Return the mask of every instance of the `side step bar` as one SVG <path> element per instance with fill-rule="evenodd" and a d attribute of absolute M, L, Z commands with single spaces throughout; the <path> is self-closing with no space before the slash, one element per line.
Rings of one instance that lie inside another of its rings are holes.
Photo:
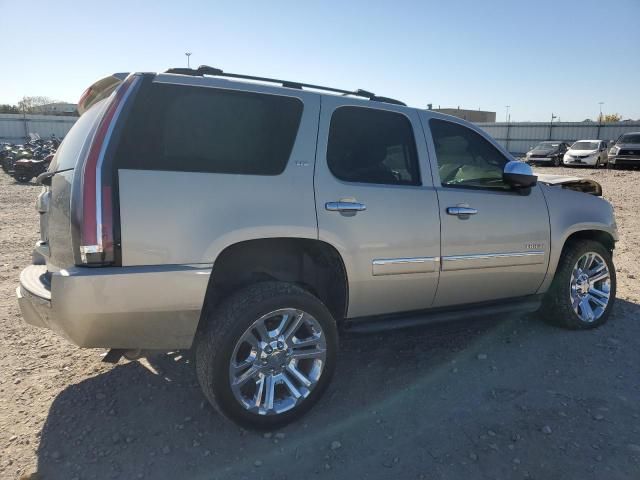
<path fill-rule="evenodd" d="M 395 329 L 414 327 L 457 320 L 512 314 L 522 314 L 535 312 L 541 307 L 543 295 L 527 296 L 517 300 L 466 305 L 459 307 L 448 307 L 401 314 L 394 314 L 386 316 L 364 317 L 348 319 L 344 322 L 345 331 L 361 333 L 371 333 Z"/>

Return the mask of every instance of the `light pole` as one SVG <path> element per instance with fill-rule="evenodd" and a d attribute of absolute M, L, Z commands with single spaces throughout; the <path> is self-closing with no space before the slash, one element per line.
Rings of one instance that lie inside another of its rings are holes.
<path fill-rule="evenodd" d="M 552 140 L 552 132 L 553 120 L 557 118 L 557 116 L 553 113 L 552 112 L 551 116 L 549 132 L 549 136 L 548 140 Z"/>
<path fill-rule="evenodd" d="M 190 68 L 190 56 L 193 54 L 190 52 L 185 52 L 185 54 L 187 58 L 187 68 Z"/>
<path fill-rule="evenodd" d="M 599 122 L 602 123 L 602 104 L 603 106 L 604 102 L 598 102 L 600 109 L 599 118 Z"/>
<path fill-rule="evenodd" d="M 508 122 L 509 120 L 509 111 L 510 105 L 506 105 L 508 106 L 505 106 L 506 110 L 505 117 L 505 121 Z"/>

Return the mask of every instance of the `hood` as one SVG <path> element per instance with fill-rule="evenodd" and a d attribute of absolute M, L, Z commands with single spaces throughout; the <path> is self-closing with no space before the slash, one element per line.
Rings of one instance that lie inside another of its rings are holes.
<path fill-rule="evenodd" d="M 590 155 L 596 154 L 598 152 L 597 148 L 596 150 L 579 150 L 569 149 L 566 154 L 573 155 L 577 155 L 581 156 Z"/>
<path fill-rule="evenodd" d="M 581 192 L 590 194 L 596 196 L 602 196 L 602 188 L 600 184 L 594 180 L 571 176 L 547 174 L 537 174 L 538 181 L 542 183 Z"/>
<path fill-rule="evenodd" d="M 635 149 L 640 150 L 640 144 L 638 143 L 618 143 L 614 145 L 615 147 L 622 148 Z"/>
<path fill-rule="evenodd" d="M 537 154 L 535 155 L 544 154 L 548 154 L 555 153 L 557 150 L 557 148 L 551 148 L 549 149 L 534 149 L 529 152 L 531 154 Z"/>

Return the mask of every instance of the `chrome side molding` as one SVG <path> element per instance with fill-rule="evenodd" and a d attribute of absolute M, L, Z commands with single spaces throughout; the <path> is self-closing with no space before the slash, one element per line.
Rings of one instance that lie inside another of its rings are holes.
<path fill-rule="evenodd" d="M 374 276 L 418 273 L 429 273 L 436 272 L 439 261 L 439 257 L 414 257 L 410 258 L 375 259 L 372 261 L 372 273 Z"/>
<path fill-rule="evenodd" d="M 525 251 L 523 252 L 493 253 L 489 254 L 480 254 L 464 255 L 446 256 L 442 257 L 442 271 L 449 271 L 470 269 L 489 268 L 529 265 L 542 264 L 545 260 L 545 251 Z"/>
<path fill-rule="evenodd" d="M 373 276 L 425 273 L 437 272 L 439 263 L 441 271 L 449 271 L 504 267 L 541 264 L 545 262 L 546 251 L 524 251 L 519 252 L 461 255 L 437 257 L 419 257 L 376 259 L 372 260 L 372 272 Z"/>

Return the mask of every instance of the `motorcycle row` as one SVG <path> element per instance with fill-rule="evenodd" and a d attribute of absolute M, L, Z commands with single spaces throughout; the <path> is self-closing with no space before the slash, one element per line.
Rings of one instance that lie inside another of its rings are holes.
<path fill-rule="evenodd" d="M 53 137 L 46 140 L 38 138 L 31 138 L 23 144 L 0 143 L 0 164 L 4 172 L 14 177 L 15 180 L 20 183 L 27 183 L 47 170 L 60 143 L 59 139 Z"/>

